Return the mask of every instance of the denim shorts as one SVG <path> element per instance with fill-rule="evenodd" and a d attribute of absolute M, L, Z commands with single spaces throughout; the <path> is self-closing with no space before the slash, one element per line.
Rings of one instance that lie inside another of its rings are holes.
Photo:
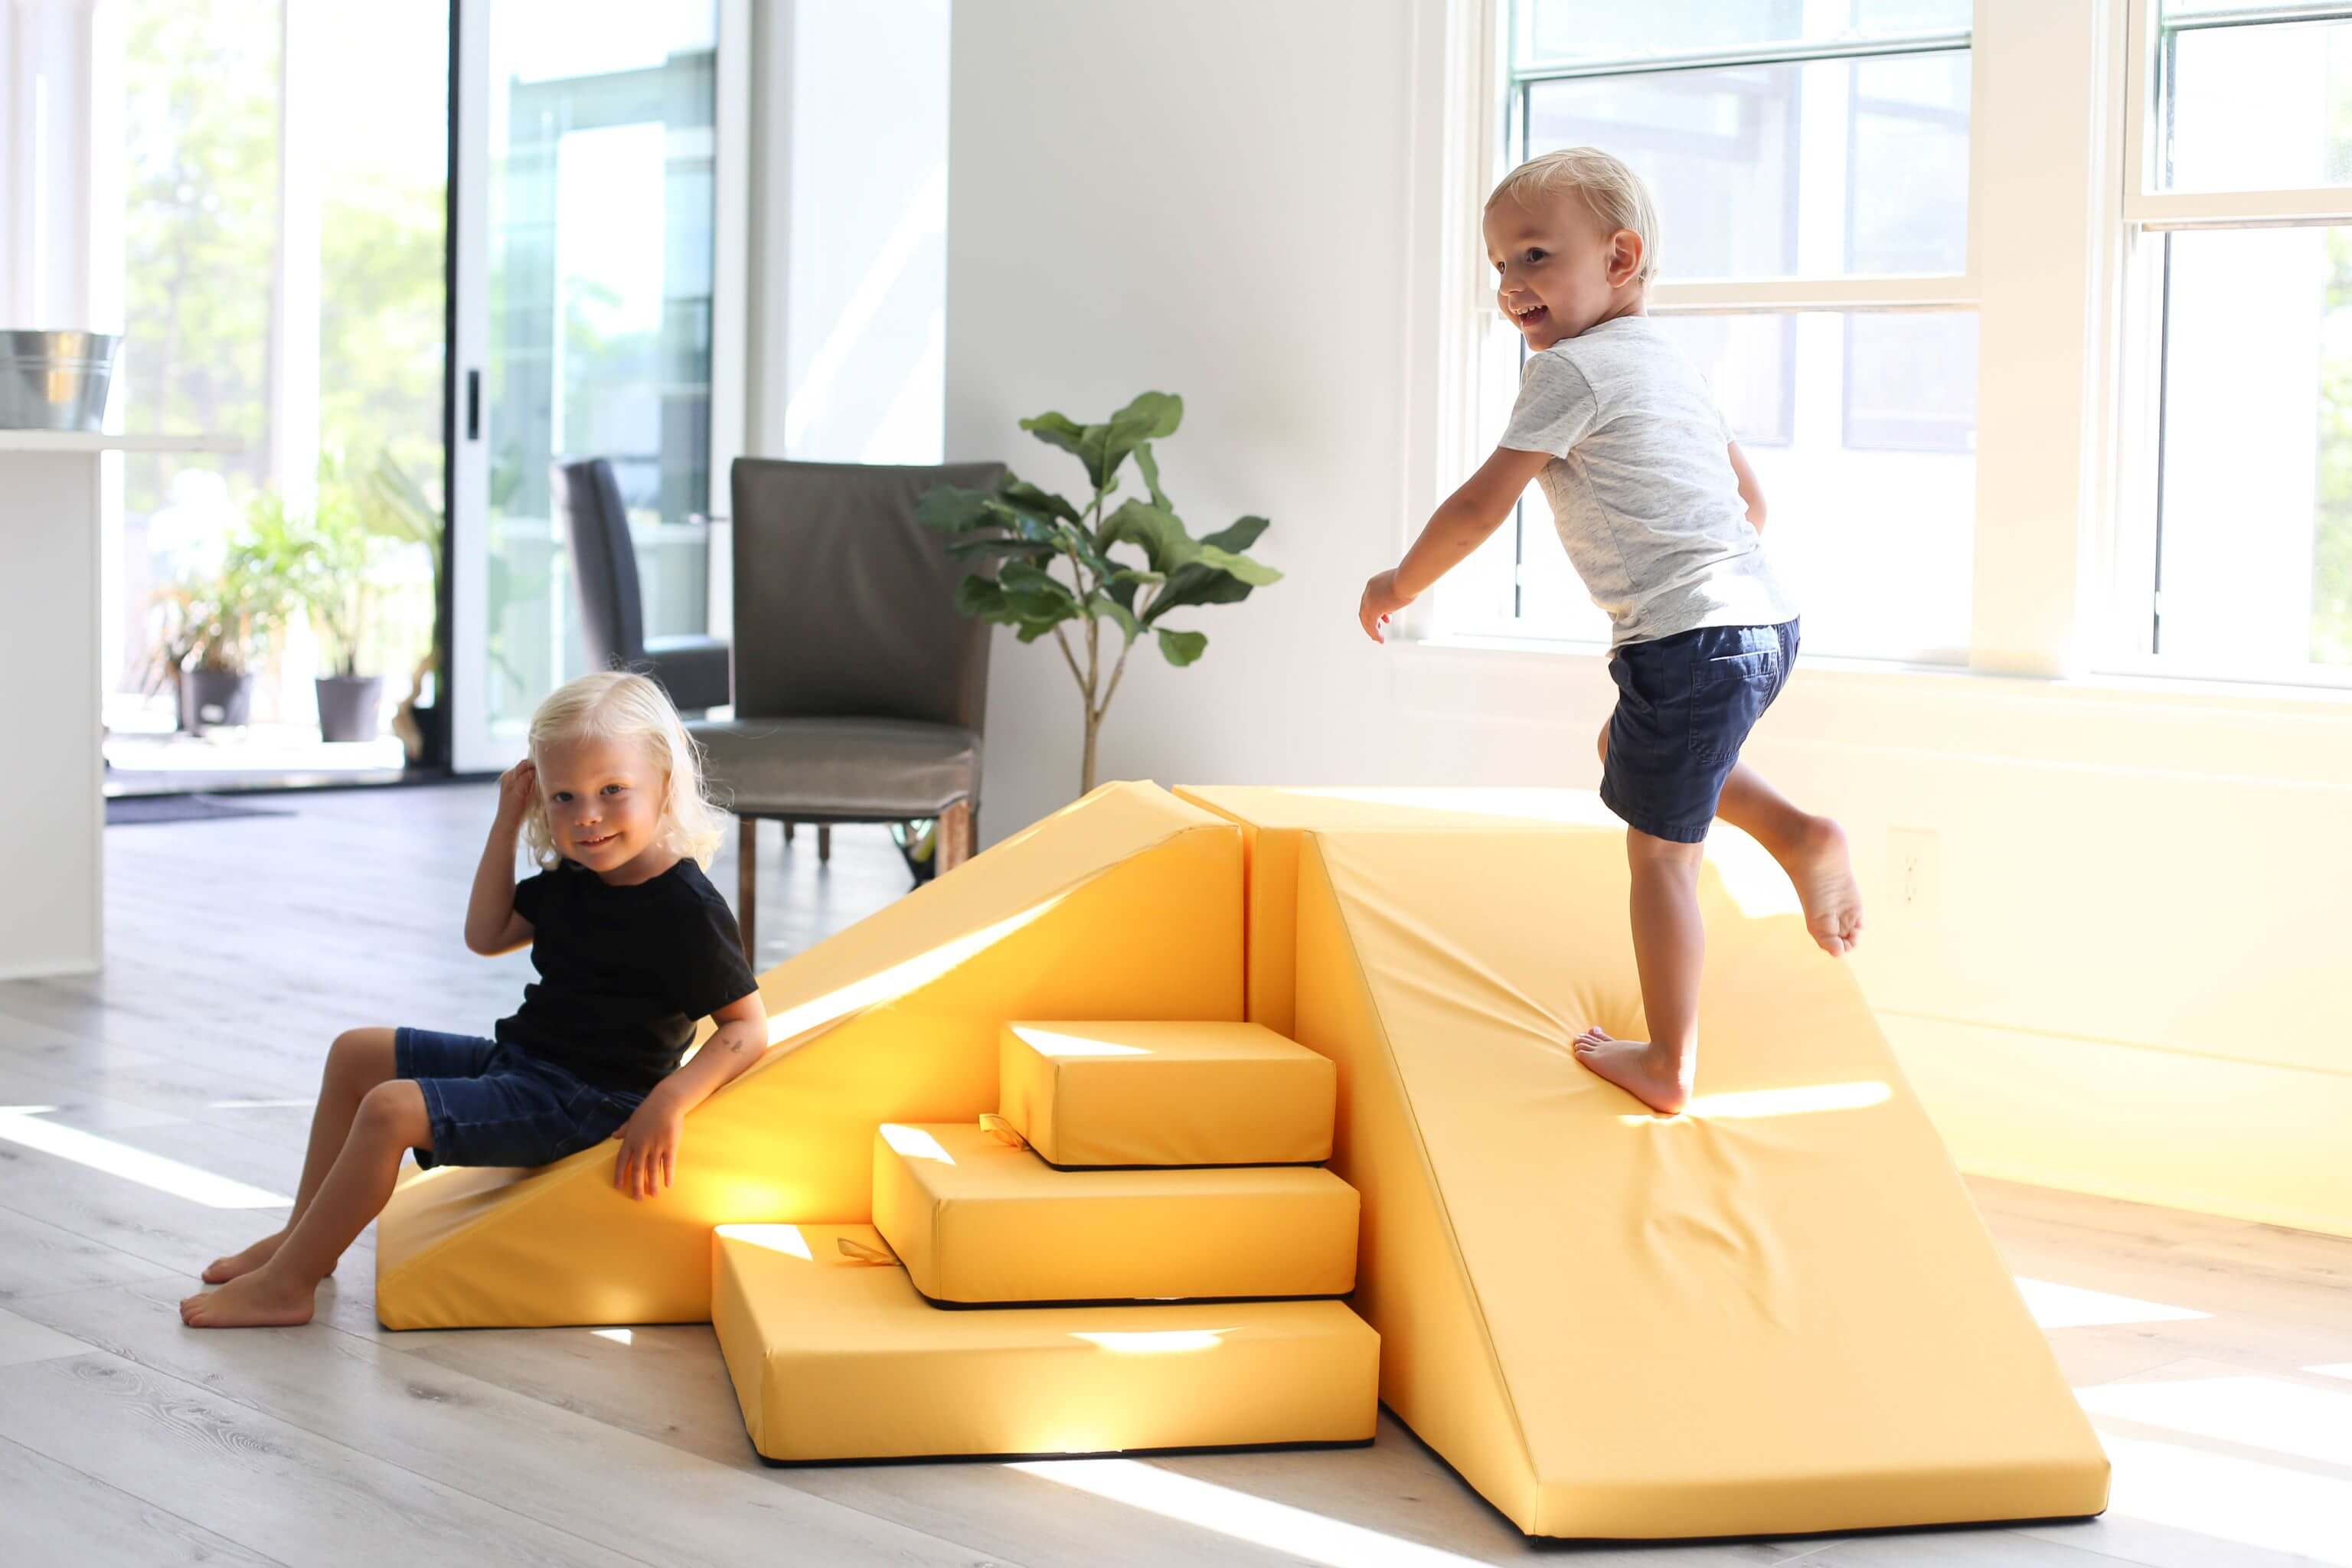
<path fill-rule="evenodd" d="M 416 1080 L 425 1102 L 433 1148 L 415 1151 L 419 1165 L 539 1166 L 609 1139 L 635 1110 L 643 1097 L 587 1085 L 560 1066 L 496 1040 L 401 1026 L 394 1031 L 395 1077 Z"/>
<path fill-rule="evenodd" d="M 1799 621 L 1774 626 L 1705 627 L 1652 641 L 1623 644 L 1612 654 L 1608 668 L 1621 695 L 1611 718 L 1601 795 L 1603 802 L 1632 827 L 1656 837 L 1681 843 L 1703 843 L 1716 812 L 1722 789 L 1750 730 L 1780 693 L 1799 649 Z"/>

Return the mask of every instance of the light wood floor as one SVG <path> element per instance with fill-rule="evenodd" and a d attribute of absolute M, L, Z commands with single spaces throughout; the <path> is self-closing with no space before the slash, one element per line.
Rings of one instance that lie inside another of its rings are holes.
<path fill-rule="evenodd" d="M 296 816 L 109 829 L 109 968 L 93 980 L 0 984 L 0 1564 L 226 1563 L 1018 1564 L 1025 1568 L 1321 1563 L 1422 1568 L 1521 1560 L 1534 1549 L 1391 1421 L 1370 1450 L 1014 1467 L 953 1464 L 777 1472 L 756 1464 L 707 1327 L 385 1334 L 373 1323 L 365 1238 L 303 1330 L 184 1331 L 172 1308 L 205 1261 L 273 1226 L 269 1198 L 291 1190 L 324 1045 L 342 1027 L 375 1022 L 481 1029 L 512 1005 L 528 961 L 473 959 L 458 942 L 463 900 L 493 798 L 486 785 L 303 796 Z M 2352 1562 L 2352 1242 L 1982 1182 L 1976 1195 L 2116 1461 L 2114 1509 L 2080 1525 L 1570 1552 L 1608 1563 L 2156 1565 Z M 899 895 L 907 879 L 880 829 L 843 829 L 823 873 L 808 833 L 789 854 L 768 828 L 762 964 Z"/>

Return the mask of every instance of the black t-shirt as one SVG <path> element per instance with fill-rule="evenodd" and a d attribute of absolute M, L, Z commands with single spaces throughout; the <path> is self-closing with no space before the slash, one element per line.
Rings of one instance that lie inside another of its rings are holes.
<path fill-rule="evenodd" d="M 642 1095 L 676 1068 L 698 1020 L 757 990 L 757 983 L 742 953 L 738 928 L 724 900 L 692 859 L 682 859 L 672 868 L 640 884 L 615 887 L 569 859 L 520 882 L 514 891 L 514 907 L 533 927 L 531 959 L 541 979 L 527 986 L 520 1009 L 496 1026 L 496 1038 L 551 1060 L 591 1085 Z"/>

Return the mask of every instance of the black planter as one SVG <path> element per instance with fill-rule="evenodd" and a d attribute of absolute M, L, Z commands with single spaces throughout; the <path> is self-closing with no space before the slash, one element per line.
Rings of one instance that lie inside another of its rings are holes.
<path fill-rule="evenodd" d="M 374 740 L 380 732 L 382 677 L 318 677 L 314 682 L 321 737 L 328 742 L 359 742 Z"/>
<path fill-rule="evenodd" d="M 215 727 L 241 727 L 249 722 L 253 679 L 249 674 L 198 669 L 180 672 L 180 730 L 197 734 Z"/>

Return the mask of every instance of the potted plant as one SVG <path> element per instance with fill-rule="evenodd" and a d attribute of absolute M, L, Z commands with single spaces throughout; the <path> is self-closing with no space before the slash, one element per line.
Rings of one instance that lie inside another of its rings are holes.
<path fill-rule="evenodd" d="M 1205 634 L 1159 625 L 1169 613 L 1192 606 L 1238 602 L 1281 574 L 1244 553 L 1270 525 L 1264 517 L 1247 516 L 1200 540 L 1192 537 L 1163 490 L 1152 443 L 1174 434 L 1181 420 L 1182 401 L 1171 394 L 1145 393 L 1101 425 L 1080 425 L 1053 411 L 1021 421 L 1021 428 L 1080 458 L 1093 492 L 1083 508 L 1008 473 L 992 492 L 937 486 L 919 502 L 918 518 L 951 537 L 950 553 L 997 561 L 995 573 L 974 573 L 959 584 L 958 607 L 965 615 L 1012 626 L 1022 642 L 1054 637 L 1083 699 L 1082 793 L 1095 787 L 1097 734 L 1136 640 L 1150 631 L 1171 665 L 1195 663 L 1207 646 Z M 1150 499 L 1129 498 L 1105 513 L 1121 468 L 1131 455 Z M 1101 627 L 1108 621 L 1118 639 L 1115 650 L 1106 647 Z M 1124 547 L 1139 553 L 1140 563 L 1114 553 Z"/>
<path fill-rule="evenodd" d="M 238 727 L 249 722 L 254 665 L 268 650 L 289 618 L 291 598 L 278 551 L 263 529 L 255 529 L 249 513 L 248 528 L 228 545 L 216 574 L 189 577 L 156 595 L 152 602 L 155 655 L 147 689 L 152 693 L 169 681 L 177 691 L 180 729 L 194 734 L 215 727 Z"/>
<path fill-rule="evenodd" d="M 328 742 L 373 741 L 380 729 L 383 677 L 359 673 L 358 656 L 379 589 L 373 574 L 383 547 L 383 534 L 371 524 L 363 492 L 344 479 L 339 462 L 322 463 L 319 500 L 306 525 L 291 531 L 299 548 L 297 569 L 301 597 L 319 632 L 331 671 L 313 679 L 321 737 Z"/>

